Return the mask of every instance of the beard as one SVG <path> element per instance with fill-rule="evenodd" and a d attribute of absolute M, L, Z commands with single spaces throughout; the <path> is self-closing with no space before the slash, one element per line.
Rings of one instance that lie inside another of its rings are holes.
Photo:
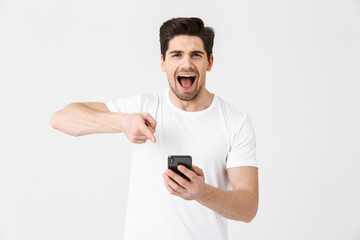
<path fill-rule="evenodd" d="M 197 88 L 193 91 L 191 92 L 187 92 L 185 93 L 180 90 L 179 91 L 176 87 L 176 83 L 175 82 L 175 87 L 172 86 L 169 81 L 169 84 L 172 91 L 177 97 L 178 98 L 183 101 L 191 101 L 195 99 L 198 95 L 202 89 L 202 84 Z"/>

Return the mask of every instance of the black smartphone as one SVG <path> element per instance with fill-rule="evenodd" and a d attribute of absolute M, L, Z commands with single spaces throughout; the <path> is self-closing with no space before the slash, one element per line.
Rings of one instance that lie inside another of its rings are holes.
<path fill-rule="evenodd" d="M 168 168 L 189 181 L 190 181 L 190 179 L 178 170 L 177 167 L 178 165 L 182 165 L 186 167 L 191 170 L 192 168 L 192 157 L 189 155 L 171 155 L 169 156 L 168 157 Z"/>

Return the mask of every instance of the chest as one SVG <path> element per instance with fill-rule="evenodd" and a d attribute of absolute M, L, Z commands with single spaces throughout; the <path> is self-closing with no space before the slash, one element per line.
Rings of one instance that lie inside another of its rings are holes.
<path fill-rule="evenodd" d="M 211 114 L 206 114 L 198 116 L 185 116 L 174 113 L 159 115 L 157 119 L 158 124 L 156 130 L 155 135 L 157 139 L 157 150 L 167 155 L 191 155 L 193 159 L 193 164 L 205 169 L 224 169 L 229 148 L 229 139 L 226 127 L 221 115 L 215 113 Z"/>

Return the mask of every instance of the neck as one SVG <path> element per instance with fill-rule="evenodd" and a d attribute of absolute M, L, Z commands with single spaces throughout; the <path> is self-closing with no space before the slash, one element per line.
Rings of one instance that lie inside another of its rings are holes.
<path fill-rule="evenodd" d="M 171 101 L 175 106 L 184 111 L 193 112 L 200 111 L 204 110 L 210 106 L 213 100 L 214 96 L 214 94 L 209 92 L 208 90 L 204 89 L 200 92 L 196 98 L 190 101 L 185 101 L 181 100 L 173 93 L 171 89 L 169 91 L 169 97 Z"/>

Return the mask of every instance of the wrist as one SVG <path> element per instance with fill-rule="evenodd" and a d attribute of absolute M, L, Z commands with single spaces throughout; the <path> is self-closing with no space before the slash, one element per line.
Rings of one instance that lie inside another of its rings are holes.
<path fill-rule="evenodd" d="M 213 190 L 214 192 L 214 187 L 210 186 L 212 185 L 206 184 L 205 183 L 204 192 L 197 200 L 198 202 L 202 203 L 206 202 L 210 199 L 212 198 Z"/>
<path fill-rule="evenodd" d="M 124 113 L 101 112 L 100 112 L 96 114 L 98 114 L 98 118 L 103 120 L 99 121 L 101 124 L 102 125 L 98 127 L 101 129 L 103 129 L 104 132 L 111 133 L 116 133 L 123 132 L 124 127 L 123 126 L 123 120 L 126 114 Z"/>
<path fill-rule="evenodd" d="M 117 132 L 124 132 L 126 127 L 125 128 L 126 119 L 129 114 L 125 113 L 116 113 L 116 114 L 113 120 L 114 120 L 112 125 L 113 125 L 114 130 Z"/>

